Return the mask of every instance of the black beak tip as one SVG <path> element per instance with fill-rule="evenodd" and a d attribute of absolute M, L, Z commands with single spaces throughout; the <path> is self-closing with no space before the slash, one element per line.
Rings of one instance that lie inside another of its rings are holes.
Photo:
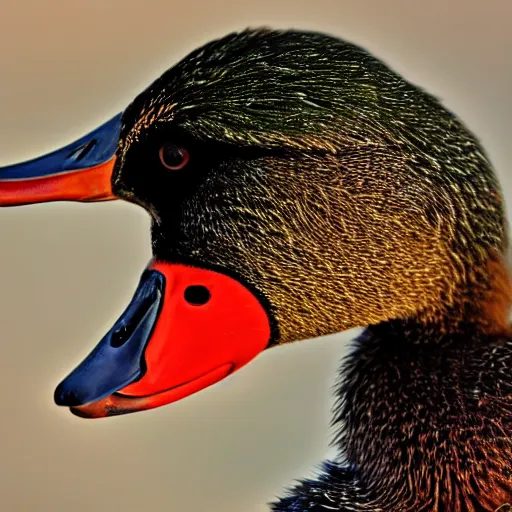
<path fill-rule="evenodd" d="M 83 400 L 80 399 L 76 392 L 71 389 L 67 386 L 65 380 L 59 384 L 55 390 L 54 395 L 54 402 L 59 406 L 71 407 L 78 406 L 83 404 Z"/>
<path fill-rule="evenodd" d="M 96 402 L 105 398 L 139 379 L 144 371 L 144 351 L 151 337 L 152 331 L 159 315 L 165 287 L 164 275 L 155 270 L 144 272 L 134 298 L 120 319 L 83 362 L 57 386 L 54 392 L 54 401 L 56 405 L 72 408 Z"/>

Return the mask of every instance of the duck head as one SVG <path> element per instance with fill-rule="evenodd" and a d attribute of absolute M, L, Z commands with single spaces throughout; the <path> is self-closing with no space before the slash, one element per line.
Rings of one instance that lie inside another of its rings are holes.
<path fill-rule="evenodd" d="M 359 47 L 326 35 L 293 31 L 249 30 L 206 44 L 169 70 L 133 101 L 122 115 L 99 129 L 110 148 L 100 154 L 101 144 L 88 147 L 88 137 L 81 141 L 95 167 L 105 165 L 96 175 L 82 162 L 84 194 L 55 186 L 51 195 L 24 197 L 23 178 L 38 179 L 52 173 L 53 184 L 63 177 L 55 173 L 56 159 L 40 159 L 33 174 L 29 164 L 16 166 L 14 175 L 0 170 L 0 176 L 15 177 L 7 204 L 62 199 L 94 200 L 115 197 L 138 204 L 151 214 L 153 259 L 144 272 L 132 302 L 107 335 L 77 369 L 56 388 L 56 402 L 85 417 L 100 417 L 156 407 L 182 398 L 219 381 L 273 345 L 315 337 L 356 327 L 398 320 L 443 329 L 480 322 L 485 328 L 505 313 L 494 305 L 491 265 L 505 250 L 502 200 L 491 167 L 475 138 L 438 101 L 408 82 Z M 111 172 L 111 180 L 98 186 L 99 193 L 86 193 Z"/>

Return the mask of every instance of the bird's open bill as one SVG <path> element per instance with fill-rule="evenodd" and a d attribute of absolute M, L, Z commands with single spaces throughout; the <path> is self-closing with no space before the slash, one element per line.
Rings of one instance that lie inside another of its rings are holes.
<path fill-rule="evenodd" d="M 89 355 L 55 390 L 55 400 L 58 405 L 68 406 L 75 415 L 94 418 L 128 413 L 157 407 L 179 400 L 218 382 L 247 363 L 267 347 L 270 337 L 270 322 L 264 307 L 252 292 L 237 280 L 215 271 L 178 264 L 153 262 L 143 274 L 132 301 L 112 328 Z"/>
<path fill-rule="evenodd" d="M 121 115 L 118 115 L 87 135 L 64 147 L 39 158 L 6 167 L 0 167 L 0 206 L 12 206 L 53 201 L 102 201 L 115 199 L 111 189 L 111 176 L 115 160 L 115 153 L 120 133 Z"/>

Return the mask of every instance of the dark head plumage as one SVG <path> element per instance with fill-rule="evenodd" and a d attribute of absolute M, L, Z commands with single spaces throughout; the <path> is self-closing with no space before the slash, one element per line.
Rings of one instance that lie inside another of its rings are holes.
<path fill-rule="evenodd" d="M 502 254 L 506 246 L 503 209 L 498 184 L 485 154 L 473 135 L 433 97 L 412 85 L 367 52 L 350 43 L 317 33 L 259 30 L 233 34 L 199 48 L 159 78 L 131 104 L 124 114 L 113 188 L 120 197 L 142 203 L 154 216 L 153 241 L 155 256 L 167 259 L 188 257 L 230 269 L 260 290 L 275 310 L 284 342 L 393 318 L 421 314 L 429 321 L 455 323 L 470 316 L 486 320 L 481 312 L 492 294 L 488 266 Z M 166 140 L 190 148 L 191 164 L 183 173 L 165 173 L 157 159 L 157 148 Z M 471 287 L 471 304 L 462 299 L 466 287 Z M 475 293 L 482 296 L 474 312 L 475 300 Z M 277 250 L 270 252 L 260 248 L 271 245 Z"/>

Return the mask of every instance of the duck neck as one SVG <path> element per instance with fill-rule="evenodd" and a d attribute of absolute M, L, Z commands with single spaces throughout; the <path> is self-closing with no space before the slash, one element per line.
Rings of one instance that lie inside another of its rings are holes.
<path fill-rule="evenodd" d="M 512 360 L 512 339 L 508 334 L 508 313 L 510 298 L 507 273 L 500 266 L 492 279 L 473 288 L 468 287 L 442 319 L 423 315 L 413 318 L 392 320 L 368 327 L 358 339 L 342 371 L 337 419 L 344 427 L 339 439 L 343 457 L 360 473 L 360 477 L 379 503 L 386 504 L 388 510 L 475 510 L 459 506 L 464 500 L 476 495 L 483 510 L 492 510 L 512 499 L 512 443 L 510 436 L 512 425 L 512 380 L 510 376 L 510 364 Z M 427 502 L 431 508 L 421 508 Z"/>
<path fill-rule="evenodd" d="M 452 281 L 433 306 L 422 311 L 410 318 L 385 322 L 379 327 L 403 337 L 413 344 L 451 342 L 460 337 L 470 337 L 478 333 L 490 335 L 508 334 L 510 330 L 510 313 L 512 302 L 512 283 L 508 266 L 504 255 L 491 254 L 479 262 L 474 260 L 458 273 L 459 279 Z"/>

